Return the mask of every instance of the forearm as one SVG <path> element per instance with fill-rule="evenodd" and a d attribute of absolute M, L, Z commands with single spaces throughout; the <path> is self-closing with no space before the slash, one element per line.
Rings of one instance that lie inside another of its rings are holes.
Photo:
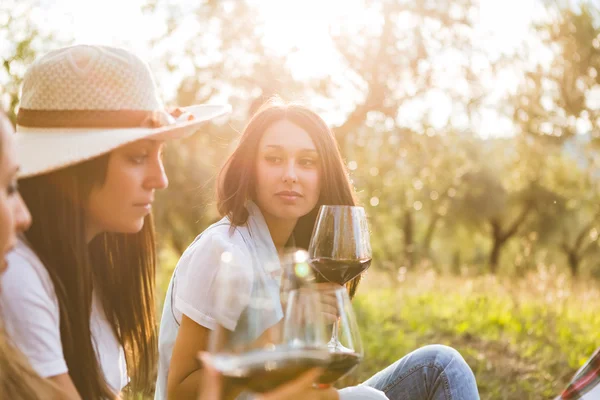
<path fill-rule="evenodd" d="M 168 399 L 178 399 L 186 400 L 184 399 L 196 400 L 198 396 L 198 393 L 200 385 L 201 374 L 201 369 L 197 369 L 191 373 L 182 381 L 176 384 L 169 385 L 168 392 Z"/>

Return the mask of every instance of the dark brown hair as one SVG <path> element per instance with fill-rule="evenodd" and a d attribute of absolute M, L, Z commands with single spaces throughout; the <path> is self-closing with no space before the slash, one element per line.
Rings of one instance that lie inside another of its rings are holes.
<path fill-rule="evenodd" d="M 98 299 L 119 342 L 125 348 L 128 373 L 132 379 L 131 388 L 137 391 L 149 390 L 153 386 L 156 360 L 156 336 L 154 295 L 156 267 L 154 229 L 151 216 L 146 217 L 142 231 L 134 234 L 106 233 L 98 235 L 88 244 L 86 240 L 85 211 L 92 188 L 102 185 L 105 180 L 110 153 L 103 156 L 46 174 L 25 179 L 20 182 L 21 193 L 32 215 L 33 224 L 26 234 L 27 241 L 46 267 L 53 282 L 60 309 L 60 329 L 64 356 L 68 366 L 70 376 L 83 399 L 114 398 L 106 382 L 96 354 L 90 327 L 93 294 Z"/>
<path fill-rule="evenodd" d="M 308 248 L 320 205 L 356 205 L 356 197 L 333 133 L 322 118 L 305 106 L 293 103 L 287 104 L 278 99 L 272 99 L 263 105 L 251 119 L 243 131 L 239 143 L 220 171 L 217 181 L 217 206 L 221 216 L 228 216 L 234 227 L 245 224 L 249 214 L 245 207 L 246 202 L 255 198 L 255 168 L 258 151 L 258 146 L 264 132 L 275 122 L 286 120 L 305 130 L 310 135 L 319 155 L 321 178 L 321 186 L 320 197 L 315 208 L 306 215 L 300 218 L 293 232 L 296 247 Z M 360 276 L 347 284 L 352 297 L 359 283 Z"/>

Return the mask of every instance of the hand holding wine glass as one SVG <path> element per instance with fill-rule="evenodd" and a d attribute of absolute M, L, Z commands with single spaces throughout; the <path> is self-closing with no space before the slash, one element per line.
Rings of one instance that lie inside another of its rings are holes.
<path fill-rule="evenodd" d="M 240 276 L 239 263 L 244 260 L 233 260 L 230 254 L 224 254 L 215 283 L 219 288 L 217 299 L 215 299 L 215 317 L 216 326 L 210 332 L 208 345 L 209 355 L 203 363 L 218 371 L 223 378 L 223 390 L 226 397 L 234 397 L 243 391 L 250 391 L 254 393 L 266 393 L 274 390 L 315 368 L 327 366 L 330 358 L 327 348 L 328 335 L 318 297 L 305 294 L 295 295 L 293 290 L 289 297 L 285 318 L 280 299 L 279 286 L 269 280 L 259 281 L 255 279 L 250 292 L 244 292 L 248 287 Z M 231 310 L 231 304 L 243 304 L 241 315 L 233 316 Z"/>
<path fill-rule="evenodd" d="M 336 390 L 332 388 L 325 390 L 315 389 L 313 384 L 322 373 L 322 369 L 315 368 L 303 374 L 294 380 L 280 386 L 272 391 L 254 397 L 255 400 L 302 400 L 306 399 L 323 400 L 337 400 L 339 397 Z M 204 367 L 202 373 L 202 382 L 201 389 L 198 400 L 224 400 L 221 391 L 223 377 L 207 362 L 203 360 L 209 360 L 208 353 L 202 353 L 198 356 L 204 363 Z"/>
<path fill-rule="evenodd" d="M 355 206 L 323 205 L 320 209 L 309 247 L 309 255 L 317 276 L 317 281 L 324 282 L 330 282 L 343 285 L 363 273 L 371 264 L 372 255 L 368 225 L 364 208 Z M 328 347 L 333 351 L 346 351 L 337 338 L 338 325 L 334 323 L 332 337 Z"/>

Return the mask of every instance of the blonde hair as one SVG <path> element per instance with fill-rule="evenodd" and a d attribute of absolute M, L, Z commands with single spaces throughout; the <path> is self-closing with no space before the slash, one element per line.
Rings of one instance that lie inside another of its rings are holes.
<path fill-rule="evenodd" d="M 53 383 L 39 376 L 28 363 L 25 357 L 11 342 L 0 321 L 0 393 L 2 393 L 12 400 L 36 400 L 57 399 L 60 391 Z"/>

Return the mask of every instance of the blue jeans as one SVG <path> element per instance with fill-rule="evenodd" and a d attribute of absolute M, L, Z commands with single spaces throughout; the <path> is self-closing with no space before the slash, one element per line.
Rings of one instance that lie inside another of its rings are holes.
<path fill-rule="evenodd" d="M 390 400 L 466 400 L 479 399 L 478 390 L 473 372 L 460 354 L 452 348 L 440 345 L 429 345 L 412 352 L 372 377 L 362 384 L 383 391 Z"/>

